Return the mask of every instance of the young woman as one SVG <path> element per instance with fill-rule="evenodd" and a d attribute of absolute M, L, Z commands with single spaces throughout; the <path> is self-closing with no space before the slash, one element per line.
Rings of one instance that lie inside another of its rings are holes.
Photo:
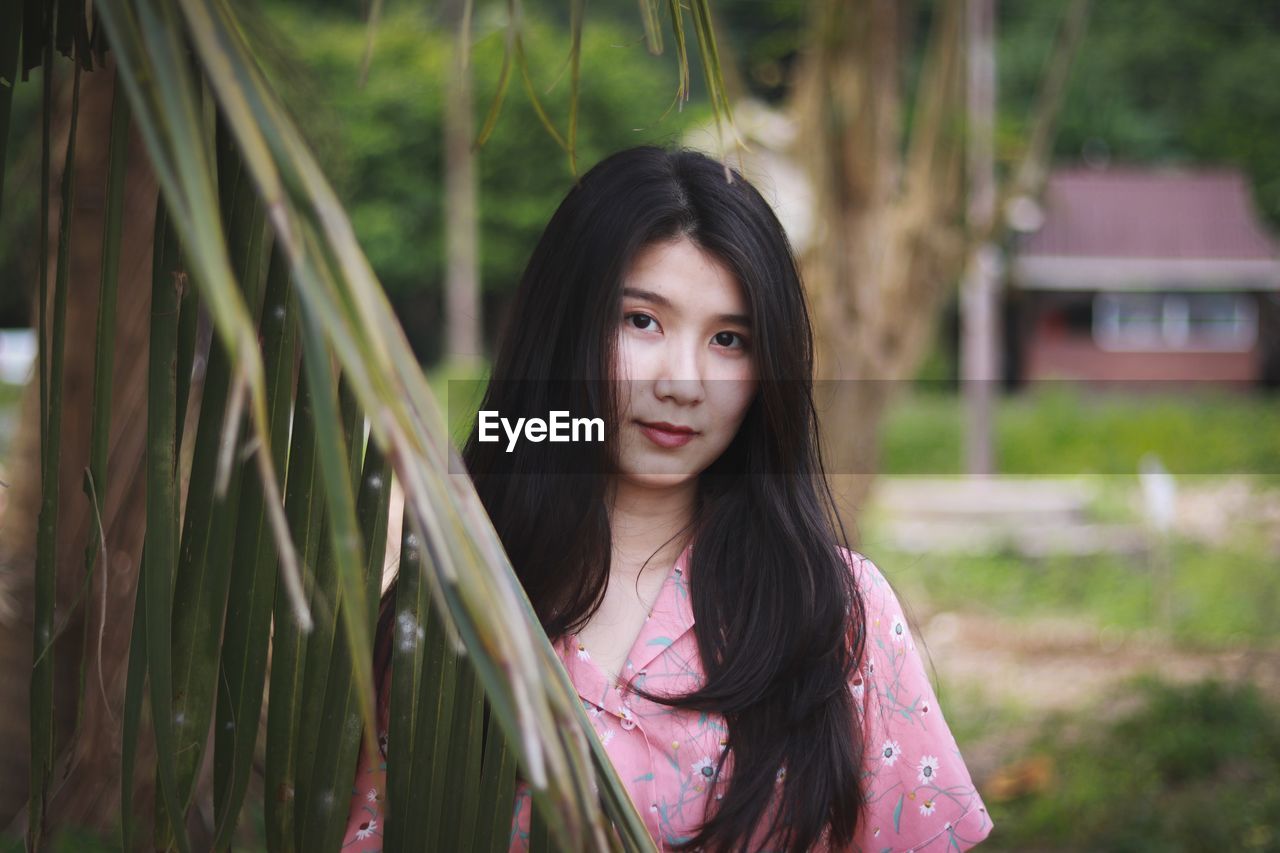
<path fill-rule="evenodd" d="M 740 174 L 695 151 L 640 147 L 613 154 L 585 174 L 556 210 L 524 271 L 483 406 L 510 420 L 560 411 L 605 422 L 603 442 L 488 442 L 474 428 L 463 455 L 484 504 L 598 734 L 660 850 L 965 850 L 985 838 L 993 827 L 940 710 L 893 589 L 872 561 L 847 548 L 821 465 L 812 389 L 813 343 L 804 295 L 791 247 L 768 203 Z M 385 754 L 361 756 L 344 850 L 380 850 L 384 824 Z M 531 799 L 522 782 L 514 802 L 511 849 L 527 849 Z M 378 707 L 385 715 L 386 678 Z"/>

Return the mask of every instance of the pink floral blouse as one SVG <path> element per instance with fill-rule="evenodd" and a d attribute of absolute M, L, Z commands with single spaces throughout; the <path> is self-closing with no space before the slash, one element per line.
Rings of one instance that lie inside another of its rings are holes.
<path fill-rule="evenodd" d="M 946 723 L 893 590 L 871 560 L 853 551 L 844 551 L 845 558 L 855 570 L 865 600 L 868 629 L 864 664 L 850 684 L 867 748 L 863 772 L 869 806 L 860 821 L 853 849 L 861 853 L 963 851 L 985 839 L 994 827 Z M 660 850 L 693 835 L 702 820 L 716 761 L 725 741 L 725 721 L 716 715 L 668 708 L 621 692 L 572 635 L 554 644 L 597 732 Z M 686 576 L 691 548 L 686 548 L 673 566 L 629 654 L 625 669 L 636 676 L 636 684 L 658 693 L 686 692 L 701 684 L 702 676 Z M 360 756 L 343 850 L 369 853 L 381 850 L 384 825 L 387 688 L 384 684 L 379 703 L 381 757 Z M 527 851 L 531 804 L 529 788 L 523 781 L 517 786 L 511 829 L 510 851 Z M 726 761 L 723 776 L 727 780 L 732 761 Z"/>

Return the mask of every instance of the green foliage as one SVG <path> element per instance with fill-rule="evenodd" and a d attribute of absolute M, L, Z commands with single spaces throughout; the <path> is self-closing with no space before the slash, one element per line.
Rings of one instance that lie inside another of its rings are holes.
<path fill-rule="evenodd" d="M 286 43 L 284 50 L 307 70 L 305 79 L 282 74 L 282 84 L 293 87 L 289 103 L 308 105 L 296 115 L 351 216 L 358 237 L 387 292 L 400 303 L 401 316 L 424 360 L 433 361 L 438 352 L 439 301 L 444 273 L 443 94 L 451 37 L 418 9 L 389 9 L 379 27 L 366 87 L 356 85 L 367 31 L 364 23 L 291 4 L 270 5 L 270 17 Z M 537 237 L 572 181 L 567 155 L 547 133 L 517 78 L 509 86 L 495 130 L 478 153 L 481 279 L 484 292 L 498 299 L 512 292 Z M 704 101 L 664 115 L 677 88 L 675 55 L 650 56 L 631 30 L 594 16 L 583 34 L 577 158 L 581 172 L 612 151 L 635 144 L 676 141 L 683 129 L 710 113 Z M 538 96 L 563 135 L 568 121 L 570 32 L 526 15 L 525 49 Z M 478 134 L 495 92 L 503 55 L 506 19 L 504 11 L 478 7 L 473 54 L 474 133 Z"/>
<path fill-rule="evenodd" d="M 1241 168 L 1252 181 L 1258 210 L 1275 226 L 1280 226 L 1280 136 L 1262 129 L 1280 127 L 1280 57 L 1280 7 L 1268 0 L 1177 0 L 1135 0 L 1123 3 L 1093 3 L 1087 32 L 1060 119 L 1054 154 L 1060 159 L 1076 161 L 1086 154 L 1122 162 L 1230 164 Z M 1010 3 L 1001 5 L 999 62 L 1005 151 L 1024 130 L 1062 4 L 1056 3 Z"/>
<path fill-rule="evenodd" d="M 39 240 L 41 135 L 40 129 L 41 87 L 41 69 L 34 69 L 30 80 L 15 87 L 12 98 L 10 138 L 5 152 L 3 198 L 0 202 L 0 280 L 7 284 L 0 288 L 0 326 L 34 325 L 34 285 L 38 279 L 37 254 L 33 249 Z M 10 282 L 28 282 L 26 286 L 9 285 Z"/>
<path fill-rule="evenodd" d="M 946 606 L 972 610 L 1006 618 L 1033 619 L 1048 616 L 1065 617 L 1098 627 L 1100 640 L 1119 642 L 1128 633 L 1161 625 L 1159 587 L 1163 575 L 1143 556 L 1104 554 L 1082 556 L 1060 555 L 1035 559 L 1004 553 L 986 555 L 931 554 L 926 558 L 893 552 L 876 544 L 874 525 L 869 525 L 868 549 L 885 564 L 895 566 L 895 580 L 903 585 L 908 600 L 946 602 Z M 1280 611 L 1280 584 L 1264 543 L 1245 540 L 1225 549 L 1175 538 L 1169 552 L 1171 561 L 1172 639 L 1181 646 L 1200 648 L 1235 648 L 1243 643 L 1274 642 L 1279 636 L 1273 615 Z"/>
<path fill-rule="evenodd" d="M 1051 383 L 999 398 L 996 419 L 996 452 L 998 473 L 1023 475 L 1136 474 L 1143 453 L 1155 453 L 1173 474 L 1255 474 L 1270 482 L 1280 483 L 1280 407 L 1273 398 L 1205 388 L 1198 394 L 1146 393 L 1139 395 L 1105 392 L 1094 393 L 1069 383 Z M 953 394 L 915 392 L 902 395 L 889 412 L 883 436 L 881 472 L 892 475 L 921 474 L 940 475 L 960 473 L 963 462 L 963 412 L 961 399 Z"/>
<path fill-rule="evenodd" d="M 787 0 L 727 0 L 716 5 L 717 20 L 728 34 L 728 46 L 736 49 L 736 66 L 755 95 L 771 101 L 780 101 L 785 98 L 789 74 L 793 71 L 809 15 L 810 5 Z"/>
<path fill-rule="evenodd" d="M 1109 705 L 1137 706 L 1099 726 L 1097 719 L 1054 717 L 1041 731 L 1029 751 L 1052 756 L 1057 782 L 1044 791 L 1007 802 L 988 803 L 997 828 L 989 841 L 994 848 L 1123 851 L 1216 850 L 1274 850 L 1280 838 L 1280 710 L 1251 684 L 1228 685 L 1212 680 L 1188 686 L 1173 686 L 1143 677 L 1121 687 Z"/>

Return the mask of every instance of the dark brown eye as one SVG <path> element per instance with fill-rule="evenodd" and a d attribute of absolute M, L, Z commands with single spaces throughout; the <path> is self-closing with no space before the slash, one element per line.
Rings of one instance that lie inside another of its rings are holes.
<path fill-rule="evenodd" d="M 648 330 L 654 322 L 654 318 L 649 315 L 640 313 L 627 314 L 626 318 L 634 327 L 641 330 Z"/>
<path fill-rule="evenodd" d="M 718 345 L 728 348 L 735 348 L 743 346 L 744 342 L 741 336 L 733 332 L 724 331 L 716 334 L 713 339 Z"/>

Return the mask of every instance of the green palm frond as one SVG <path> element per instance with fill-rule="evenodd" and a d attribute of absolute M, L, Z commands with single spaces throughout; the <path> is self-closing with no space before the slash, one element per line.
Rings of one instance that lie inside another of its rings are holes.
<path fill-rule="evenodd" d="M 0 75 L 7 85 L 42 63 L 45 92 L 42 175 L 49 186 L 55 49 L 74 58 L 75 85 L 108 45 L 117 66 L 112 122 L 86 495 L 98 517 L 113 471 L 107 467 L 127 131 L 137 127 L 162 194 L 156 205 L 147 380 L 146 524 L 124 690 L 121 797 L 123 847 L 137 846 L 136 756 L 149 715 L 157 749 L 156 845 L 188 851 L 187 815 L 206 792 L 198 781 L 202 764 L 213 762 L 213 847 L 229 846 L 247 795 L 264 698 L 268 694 L 265 817 L 271 850 L 337 849 L 359 748 L 376 749 L 372 656 L 393 478 L 405 493 L 388 734 L 399 745 L 388 767 L 388 848 L 506 850 L 517 769 L 532 787 L 534 848 L 650 850 L 650 839 L 522 589 L 469 480 L 450 473 L 460 464 L 433 396 L 340 202 L 259 64 L 229 0 L 106 0 L 91 7 L 62 0 L 24 0 L 0 11 Z M 78 93 L 73 100 L 51 300 L 42 244 L 38 326 L 43 496 L 37 545 L 29 841 L 33 850 L 44 845 L 54 764 L 53 620 L 61 405 Z M 491 132 L 514 62 L 543 124 L 569 155 L 575 175 L 584 2 L 571 0 L 570 108 L 564 135 L 538 100 L 522 45 L 519 0 L 509 0 L 508 61 L 479 141 Z M 192 379 L 202 311 L 217 332 L 199 384 Z M 106 567 L 100 522 L 83 551 L 85 572 Z M 661 51 L 657 0 L 640 3 L 650 50 Z M 720 80 L 713 42 L 698 29 L 710 84 Z M 677 98 L 689 96 L 682 24 L 674 20 L 682 76 Z M 11 86 L 0 87 L 0 139 L 7 138 Z M 361 73 L 368 73 L 379 4 L 374 4 Z M 467 0 L 460 37 L 465 61 L 471 14 Z M 200 415 L 189 436 L 183 429 L 194 406 Z M 207 756 L 205 731 L 216 733 Z"/>

